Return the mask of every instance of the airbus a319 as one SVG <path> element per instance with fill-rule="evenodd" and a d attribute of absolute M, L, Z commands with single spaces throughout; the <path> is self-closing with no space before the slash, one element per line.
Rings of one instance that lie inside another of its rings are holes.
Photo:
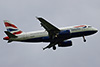
<path fill-rule="evenodd" d="M 4 20 L 5 28 L 6 26 L 7 31 L 3 31 L 5 32 L 7 36 L 2 39 L 7 40 L 8 40 L 8 43 L 11 43 L 12 41 L 27 42 L 50 42 L 50 44 L 42 49 L 44 50 L 48 48 L 53 48 L 53 50 L 56 50 L 56 45 L 58 45 L 58 47 L 67 47 L 72 46 L 72 41 L 70 40 L 69 39 L 77 37 L 83 37 L 83 41 L 86 42 L 85 36 L 91 35 L 97 32 L 98 30 L 95 28 L 89 25 L 82 25 L 74 26 L 59 28 L 56 27 L 44 19 L 40 17 L 36 17 L 41 23 L 40 22 L 41 26 L 43 26 L 45 30 L 37 31 L 30 32 L 26 32 L 26 33 L 17 28 L 13 23 L 9 23 L 11 22 L 7 20 Z"/>

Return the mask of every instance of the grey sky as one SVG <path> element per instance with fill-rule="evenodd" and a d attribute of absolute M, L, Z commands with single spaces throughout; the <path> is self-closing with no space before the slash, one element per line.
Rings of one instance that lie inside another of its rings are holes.
<path fill-rule="evenodd" d="M 99 31 L 98 33 L 88 37 L 86 37 L 87 41 L 85 44 L 82 39 L 83 38 L 73 39 L 72 38 L 73 44 L 73 46 L 72 47 L 64 48 L 60 48 L 58 47 L 56 51 L 51 50 L 53 49 L 43 51 L 42 48 L 43 47 L 44 47 L 49 44 L 47 43 L 25 43 L 13 42 L 10 44 L 9 44 L 5 41 L 2 40 L 3 37 L 6 36 L 3 31 L 6 30 L 3 23 L 3 20 L 9 20 L 18 26 L 21 30 L 25 32 L 37 30 L 42 30 L 42 29 L 39 23 L 35 17 L 36 16 L 41 16 L 43 17 L 58 27 L 62 27 L 84 24 L 91 25 L 95 27 L 99 30 L 100 28 L 100 0 L 0 0 L 0 44 L 0 67 L 67 67 L 100 67 L 100 43 L 99 45 L 100 39 L 99 35 L 100 37 Z"/>

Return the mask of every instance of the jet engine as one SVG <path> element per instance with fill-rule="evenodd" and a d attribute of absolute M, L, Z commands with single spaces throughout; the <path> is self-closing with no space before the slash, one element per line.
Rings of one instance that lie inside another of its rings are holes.
<path fill-rule="evenodd" d="M 72 46 L 72 41 L 70 39 L 69 41 L 65 41 L 60 43 L 58 43 L 58 47 L 67 47 Z"/>

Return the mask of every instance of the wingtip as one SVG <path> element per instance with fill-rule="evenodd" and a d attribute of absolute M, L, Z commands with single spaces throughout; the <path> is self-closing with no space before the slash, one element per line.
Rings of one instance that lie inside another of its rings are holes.
<path fill-rule="evenodd" d="M 45 50 L 45 48 L 42 49 Z"/>
<path fill-rule="evenodd" d="M 41 16 L 35 16 L 37 19 L 42 18 Z"/>
<path fill-rule="evenodd" d="M 46 48 L 43 48 L 44 51 Z"/>
<path fill-rule="evenodd" d="M 37 16 L 34 17 L 39 18 Z"/>

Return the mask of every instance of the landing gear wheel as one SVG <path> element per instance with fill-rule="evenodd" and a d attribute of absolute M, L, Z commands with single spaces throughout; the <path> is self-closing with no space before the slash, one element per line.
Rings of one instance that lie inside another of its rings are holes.
<path fill-rule="evenodd" d="M 86 40 L 83 41 L 86 42 Z"/>
<path fill-rule="evenodd" d="M 86 40 L 84 36 L 83 37 L 84 42 L 86 42 Z"/>
<path fill-rule="evenodd" d="M 56 46 L 53 46 L 53 50 L 56 50 Z"/>

